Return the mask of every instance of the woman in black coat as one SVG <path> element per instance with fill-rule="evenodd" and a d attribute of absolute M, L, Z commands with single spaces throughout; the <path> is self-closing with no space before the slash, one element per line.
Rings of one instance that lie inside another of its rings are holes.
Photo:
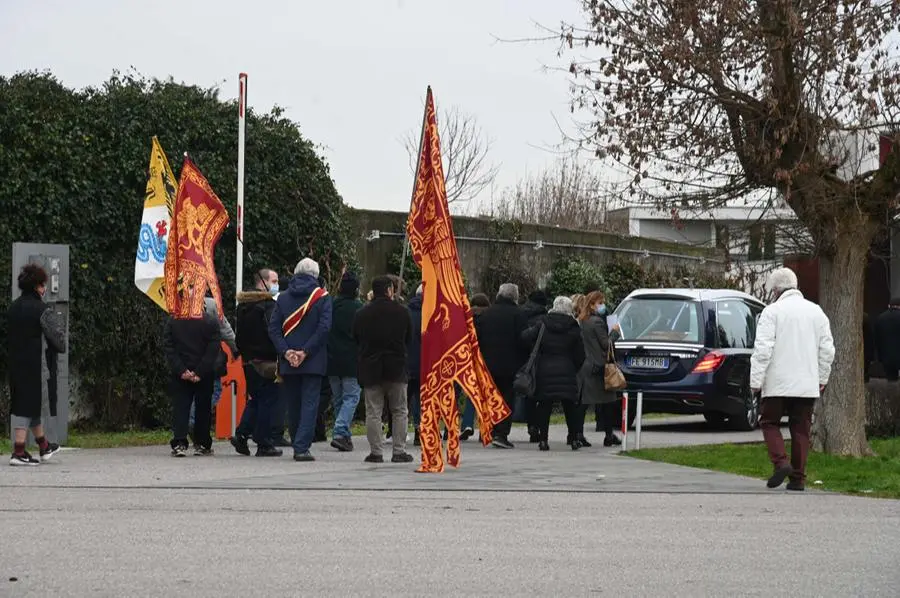
<path fill-rule="evenodd" d="M 59 446 L 47 441 L 41 420 L 43 401 L 48 395 L 48 382 L 51 371 L 55 370 L 56 354 L 66 353 L 66 336 L 64 323 L 53 309 L 43 301 L 48 276 L 44 269 L 36 265 L 26 265 L 18 276 L 18 286 L 23 294 L 10 305 L 8 312 L 8 354 L 9 382 L 11 402 L 10 410 L 14 435 L 14 445 L 10 466 L 32 466 L 48 460 L 59 450 Z M 25 449 L 27 434 L 29 427 L 38 443 L 40 459 L 32 457 Z"/>
<path fill-rule="evenodd" d="M 536 420 L 539 438 L 539 450 L 549 451 L 548 432 L 553 403 L 561 402 L 565 412 L 570 437 L 578 433 L 579 412 L 577 375 L 585 359 L 585 355 L 580 326 L 574 317 L 572 300 L 567 297 L 557 297 L 549 313 L 523 333 L 523 342 L 531 348 L 537 341 L 542 325 L 544 330 L 535 367 L 536 379 Z M 573 450 L 579 448 L 579 443 L 573 443 Z"/>

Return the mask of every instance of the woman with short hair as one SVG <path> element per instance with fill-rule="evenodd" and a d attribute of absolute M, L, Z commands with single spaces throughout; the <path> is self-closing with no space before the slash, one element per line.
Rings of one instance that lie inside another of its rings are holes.
<path fill-rule="evenodd" d="M 53 368 L 50 359 L 55 360 L 57 354 L 66 352 L 66 339 L 65 324 L 53 309 L 43 301 L 48 278 L 46 271 L 38 265 L 30 264 L 23 267 L 18 277 L 18 286 L 22 294 L 10 306 L 8 312 L 8 359 L 11 405 L 10 409 L 14 439 L 13 453 L 10 459 L 10 466 L 34 466 L 51 459 L 60 447 L 46 439 L 41 417 L 43 402 L 48 395 L 48 381 Z M 39 448 L 39 459 L 32 457 L 26 450 L 27 431 L 30 427 Z"/>

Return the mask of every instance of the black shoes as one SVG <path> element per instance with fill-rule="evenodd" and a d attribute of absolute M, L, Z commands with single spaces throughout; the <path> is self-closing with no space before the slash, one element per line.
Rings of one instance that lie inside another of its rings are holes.
<path fill-rule="evenodd" d="M 198 456 L 203 457 L 210 456 L 214 455 L 214 450 L 210 447 L 205 447 L 201 445 L 194 445 L 194 456 Z"/>
<path fill-rule="evenodd" d="M 789 464 L 785 464 L 775 469 L 774 474 L 767 480 L 767 487 L 771 489 L 779 487 L 793 472 L 793 467 Z"/>
<path fill-rule="evenodd" d="M 384 462 L 383 456 L 381 455 L 369 454 L 364 460 L 365 463 L 379 464 Z"/>
<path fill-rule="evenodd" d="M 577 438 L 567 443 L 571 448 L 572 451 L 576 451 L 583 447 L 580 441 Z"/>
<path fill-rule="evenodd" d="M 237 453 L 241 455 L 248 456 L 251 454 L 250 449 L 248 445 L 248 438 L 237 434 L 236 436 L 230 438 L 229 441 Z"/>
<path fill-rule="evenodd" d="M 52 456 L 57 453 L 60 449 L 59 445 L 55 443 L 49 443 L 45 449 L 40 449 L 40 462 L 46 462 L 51 460 Z"/>
<path fill-rule="evenodd" d="M 293 456 L 293 460 L 297 462 L 311 462 L 315 461 L 315 457 L 308 451 L 303 453 L 298 453 Z"/>
<path fill-rule="evenodd" d="M 272 446 L 264 446 L 262 447 L 257 447 L 256 457 L 279 457 L 283 456 L 283 451 Z"/>
<path fill-rule="evenodd" d="M 540 435 L 537 427 L 533 426 L 529 426 L 528 429 L 529 439 L 529 443 L 534 444 L 540 442 Z"/>
<path fill-rule="evenodd" d="M 540 452 L 541 451 L 549 451 L 550 449 L 549 445 L 547 441 L 540 441 L 538 447 Z"/>
<path fill-rule="evenodd" d="M 506 449 L 513 449 L 514 445 L 505 437 L 501 437 L 497 436 L 492 440 L 492 444 L 495 448 Z"/>
<path fill-rule="evenodd" d="M 10 466 L 36 466 L 40 464 L 40 460 L 31 456 L 27 451 L 19 455 L 13 454 L 10 459 Z"/>
<path fill-rule="evenodd" d="M 579 443 L 580 443 L 581 447 L 588 448 L 592 447 L 592 443 L 591 443 L 587 440 L 583 434 L 581 434 L 576 438 Z"/>
<path fill-rule="evenodd" d="M 187 456 L 187 452 L 188 448 L 187 445 L 177 445 L 171 448 L 171 456 L 175 458 L 183 458 Z"/>
<path fill-rule="evenodd" d="M 460 435 L 460 441 L 467 441 L 474 436 L 474 430 L 470 427 L 466 427 Z"/>
<path fill-rule="evenodd" d="M 404 452 L 405 453 L 397 453 L 393 454 L 391 461 L 393 463 L 411 463 L 414 459 L 412 455 Z"/>
<path fill-rule="evenodd" d="M 340 452 L 353 452 L 354 447 L 350 438 L 342 437 L 334 437 L 331 443 L 331 446 L 336 449 Z"/>
<path fill-rule="evenodd" d="M 788 482 L 786 487 L 788 491 L 793 491 L 800 492 L 805 491 L 805 487 L 804 483 L 796 480 L 792 480 Z"/>
<path fill-rule="evenodd" d="M 619 446 L 622 444 L 622 440 L 613 434 L 604 438 L 603 445 L 604 447 Z"/>

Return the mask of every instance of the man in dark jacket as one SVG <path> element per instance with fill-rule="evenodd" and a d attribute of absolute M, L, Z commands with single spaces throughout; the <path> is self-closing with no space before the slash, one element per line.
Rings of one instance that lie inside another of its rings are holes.
<path fill-rule="evenodd" d="M 250 455 L 248 439 L 251 435 L 257 446 L 256 457 L 281 457 L 282 451 L 274 448 L 271 415 L 278 398 L 278 387 L 276 383 L 277 367 L 277 357 L 275 348 L 268 334 L 268 328 L 275 306 L 274 296 L 278 293 L 277 273 L 273 284 L 271 278 L 272 270 L 264 269 L 257 273 L 256 291 L 240 293 L 237 298 L 236 323 L 236 345 L 243 359 L 245 377 L 247 384 L 248 400 L 234 437 L 229 440 L 239 454 Z"/>
<path fill-rule="evenodd" d="M 549 300 L 546 294 L 543 290 L 538 289 L 532 292 L 528 297 L 526 302 L 522 307 L 522 311 L 526 314 L 528 328 L 535 325 L 547 314 Z M 535 443 L 539 442 L 539 435 L 536 406 L 534 400 L 524 397 L 520 398 L 524 406 L 525 418 L 527 423 L 530 443 Z"/>
<path fill-rule="evenodd" d="M 358 379 L 364 390 L 366 405 L 367 435 L 371 451 L 364 461 L 371 463 L 383 463 L 382 430 L 381 417 L 386 403 L 393 418 L 393 463 L 408 463 L 414 459 L 406 451 L 406 432 L 408 428 L 407 393 L 407 348 L 412 339 L 412 329 L 409 311 L 393 299 L 393 285 L 389 277 L 381 276 L 372 281 L 373 301 L 357 312 L 353 327 L 353 334 L 358 346 Z"/>
<path fill-rule="evenodd" d="M 54 365 L 48 360 L 55 359 L 56 353 L 66 353 L 65 324 L 53 309 L 43 301 L 48 277 L 46 271 L 39 266 L 31 264 L 22 268 L 18 278 L 18 286 L 22 293 L 10 306 L 8 312 L 8 369 L 11 402 L 10 409 L 14 439 L 13 452 L 10 459 L 10 466 L 34 466 L 51 459 L 59 449 L 58 445 L 47 441 L 41 419 L 43 400 L 49 393 L 48 381 Z M 37 442 L 41 459 L 33 458 L 26 450 L 27 433 L 30 428 Z"/>
<path fill-rule="evenodd" d="M 547 314 L 548 306 L 549 301 L 546 294 L 543 290 L 538 289 L 529 294 L 528 299 L 521 308 L 525 314 L 528 322 L 528 326 L 532 326 L 541 318 Z"/>
<path fill-rule="evenodd" d="M 275 347 L 279 362 L 279 373 L 282 379 L 282 388 L 288 407 L 289 428 L 294 431 L 293 440 L 294 460 L 303 462 L 316 460 L 309 451 L 314 438 L 319 401 L 323 380 L 327 370 L 327 344 L 332 318 L 332 302 L 326 291 L 318 285 L 319 265 L 313 259 L 305 258 L 298 263 L 287 291 L 279 294 L 269 325 L 269 335 Z"/>
<path fill-rule="evenodd" d="M 886 378 L 890 381 L 897 381 L 900 370 L 900 297 L 892 298 L 887 310 L 876 318 L 874 326 L 875 343 L 878 359 L 883 366 Z"/>
<path fill-rule="evenodd" d="M 488 369 L 511 411 L 515 401 L 513 382 L 516 374 L 525 362 L 528 356 L 522 345 L 521 336 L 527 326 L 526 314 L 518 307 L 518 287 L 510 282 L 500 286 L 495 303 L 480 314 L 477 330 L 480 347 Z M 495 427 L 492 445 L 498 448 L 510 449 L 514 447 L 508 438 L 512 423 L 512 415 Z"/>
<path fill-rule="evenodd" d="M 351 427 L 360 398 L 360 388 L 357 376 L 357 348 L 353 333 L 353 325 L 356 314 L 363 306 L 359 298 L 359 280 L 352 272 L 345 272 L 340 283 L 339 297 L 334 301 L 333 312 L 333 321 L 328 343 L 328 372 L 332 395 L 332 401 L 335 418 L 331 446 L 342 452 L 348 452 L 353 450 Z"/>
<path fill-rule="evenodd" d="M 217 360 L 221 352 L 220 321 L 205 311 L 200 319 L 177 319 L 170 317 L 167 321 L 164 332 L 164 349 L 171 373 L 170 386 L 173 404 L 173 437 L 171 443 L 172 457 L 185 457 L 188 447 L 188 434 L 191 409 L 193 404 L 195 412 L 195 424 L 193 429 L 194 453 L 197 457 L 213 455 L 211 432 L 211 403 L 214 382 L 216 378 Z"/>

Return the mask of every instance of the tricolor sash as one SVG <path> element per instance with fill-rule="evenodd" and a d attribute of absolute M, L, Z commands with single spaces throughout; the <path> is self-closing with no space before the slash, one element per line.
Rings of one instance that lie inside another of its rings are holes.
<path fill-rule="evenodd" d="M 306 302 L 299 308 L 284 320 L 282 331 L 285 338 L 291 334 L 297 327 L 308 312 L 319 300 L 328 294 L 326 290 L 318 286 L 310 295 Z"/>

